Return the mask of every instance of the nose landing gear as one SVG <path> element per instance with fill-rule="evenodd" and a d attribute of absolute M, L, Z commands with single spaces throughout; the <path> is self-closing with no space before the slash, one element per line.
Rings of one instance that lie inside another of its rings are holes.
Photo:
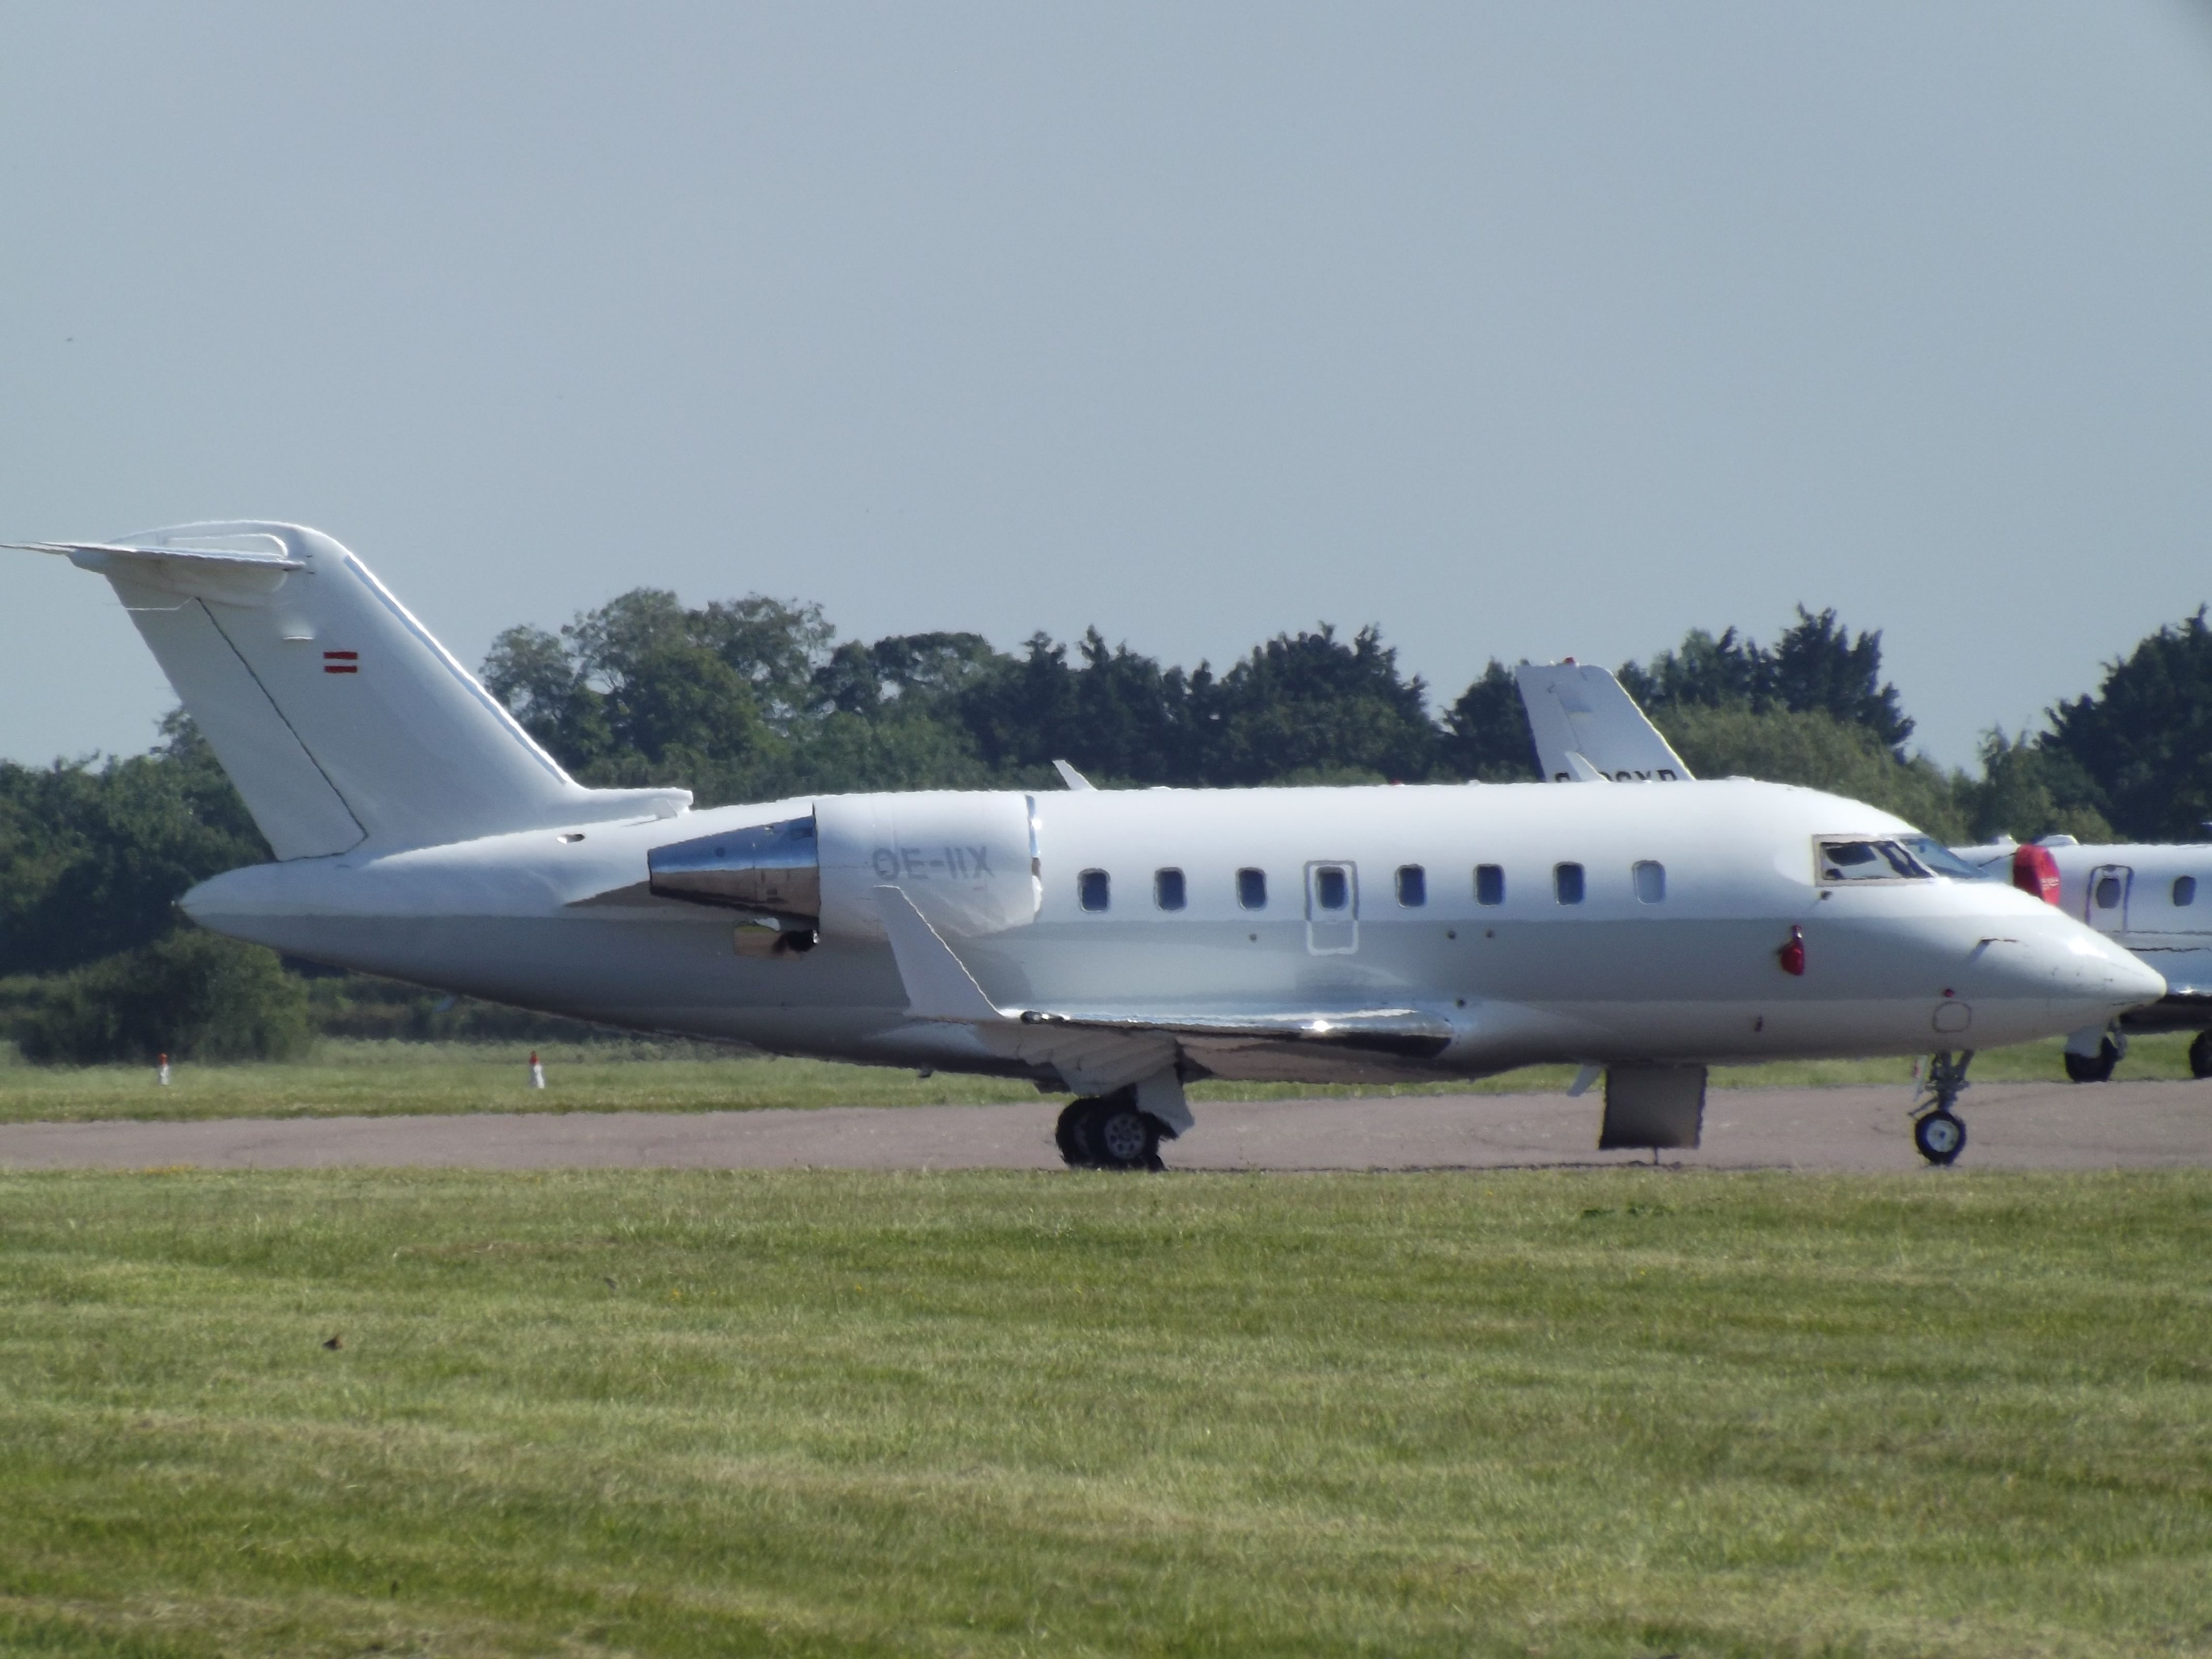
<path fill-rule="evenodd" d="M 1943 1052 L 1931 1056 L 1921 1093 L 1913 1111 L 1913 1133 L 1916 1148 L 1932 1165 L 1947 1166 L 1954 1162 L 1966 1146 L 1967 1129 L 1954 1110 L 1959 1097 L 1968 1085 L 1966 1073 L 1974 1051 Z"/>

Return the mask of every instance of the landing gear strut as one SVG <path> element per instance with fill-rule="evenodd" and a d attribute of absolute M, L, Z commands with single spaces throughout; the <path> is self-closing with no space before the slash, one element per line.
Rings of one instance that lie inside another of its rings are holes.
<path fill-rule="evenodd" d="M 1966 1127 L 1954 1109 L 1959 1097 L 1968 1085 L 1966 1073 L 1974 1051 L 1942 1051 L 1931 1056 L 1921 1094 L 1914 1107 L 1913 1133 L 1917 1150 L 1931 1164 L 1943 1167 L 1954 1163 L 1966 1144 Z"/>
<path fill-rule="evenodd" d="M 1055 1143 L 1069 1167 L 1127 1170 L 1158 1170 L 1163 1168 L 1158 1148 L 1165 1127 L 1159 1120 L 1139 1109 L 1133 1086 L 1102 1097 L 1078 1098 L 1062 1111 L 1055 1127 Z"/>
<path fill-rule="evenodd" d="M 2192 1041 L 2188 1052 L 2188 1058 L 2191 1076 L 2199 1079 L 2212 1078 L 2212 1029 L 2198 1033 Z"/>

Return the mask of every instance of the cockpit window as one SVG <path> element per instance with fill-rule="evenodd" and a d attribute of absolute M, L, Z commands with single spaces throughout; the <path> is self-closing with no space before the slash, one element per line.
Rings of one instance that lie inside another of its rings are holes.
<path fill-rule="evenodd" d="M 1894 840 L 1823 840 L 1818 843 L 1818 878 L 1823 884 L 1932 878 L 1933 872 L 1914 857 L 1901 842 Z"/>
<path fill-rule="evenodd" d="M 1901 842 L 1915 860 L 1934 874 L 1964 880 L 1996 881 L 2001 879 L 1996 869 L 1978 867 L 1956 854 L 1933 836 L 1919 834 L 1899 838 Z"/>

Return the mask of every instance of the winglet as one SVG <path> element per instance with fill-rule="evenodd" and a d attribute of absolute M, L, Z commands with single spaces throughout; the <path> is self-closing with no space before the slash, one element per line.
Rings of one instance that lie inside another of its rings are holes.
<path fill-rule="evenodd" d="M 998 1023 L 1008 1018 L 994 1005 L 963 964 L 901 888 L 884 884 L 873 889 L 914 1017 L 969 1024 Z"/>
<path fill-rule="evenodd" d="M 1051 763 L 1066 787 L 1072 791 L 1092 791 L 1095 787 L 1086 777 L 1064 759 L 1055 758 Z"/>

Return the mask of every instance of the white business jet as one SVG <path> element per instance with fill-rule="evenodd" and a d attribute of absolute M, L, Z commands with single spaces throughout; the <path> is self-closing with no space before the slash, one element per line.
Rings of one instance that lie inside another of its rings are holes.
<path fill-rule="evenodd" d="M 902 793 L 823 795 L 695 811 L 685 791 L 579 787 L 344 547 L 312 529 L 240 521 L 178 526 L 100 544 L 36 544 L 108 579 L 261 826 L 276 860 L 203 882 L 182 902 L 201 925 L 301 957 L 601 1023 L 852 1061 L 1018 1077 L 1079 1097 L 1060 1117 L 1059 1144 L 1071 1164 L 1152 1168 L 1160 1140 L 1190 1127 L 1184 1084 L 1203 1077 L 1319 1083 L 1467 1079 L 1540 1062 L 1571 1062 L 1606 1087 L 1601 1145 L 1694 1146 L 1710 1064 L 1920 1052 L 1941 1038 L 2004 1043 L 2077 1029 L 2160 995 L 2160 977 L 2096 931 L 2002 884 L 1952 879 L 1916 851 L 1912 828 L 1875 808 L 1808 790 L 1753 782 Z M 1964 1142 L 1950 1091 L 1917 1121 L 1923 1153 L 1948 1163 Z"/>

